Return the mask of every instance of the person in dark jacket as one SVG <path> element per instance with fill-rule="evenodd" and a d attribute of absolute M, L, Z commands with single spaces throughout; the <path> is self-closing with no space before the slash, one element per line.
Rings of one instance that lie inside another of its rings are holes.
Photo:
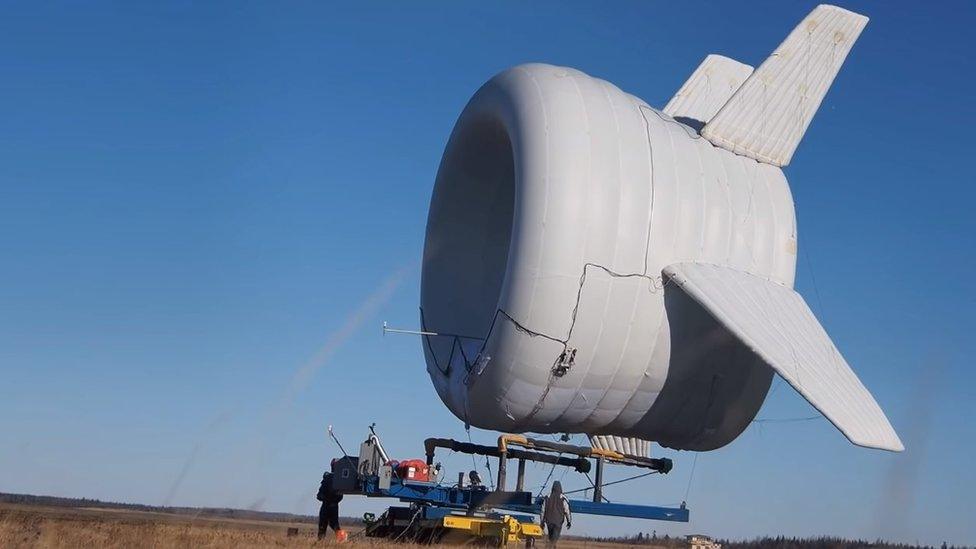
<path fill-rule="evenodd" d="M 333 476 L 331 472 L 324 472 L 322 480 L 316 498 L 322 502 L 319 514 L 318 531 L 318 539 L 322 539 L 326 534 L 330 526 L 338 537 L 342 529 L 339 528 L 339 503 L 344 496 L 334 490 L 333 481 Z"/>
<path fill-rule="evenodd" d="M 550 495 L 546 497 L 542 507 L 542 514 L 540 518 L 540 522 L 545 525 L 548 535 L 548 547 L 554 547 L 560 537 L 563 524 L 565 522 L 567 529 L 571 528 L 572 516 L 568 499 L 563 492 L 560 481 L 554 481 Z"/>

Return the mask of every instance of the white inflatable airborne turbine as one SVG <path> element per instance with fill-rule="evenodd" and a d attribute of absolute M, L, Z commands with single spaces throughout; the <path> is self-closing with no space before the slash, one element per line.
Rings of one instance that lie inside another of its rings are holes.
<path fill-rule="evenodd" d="M 572 69 L 539 64 L 521 65 L 495 76 L 476 93 L 459 118 L 444 153 L 431 201 L 423 261 L 421 316 L 424 330 L 441 334 L 423 338 L 428 371 L 441 398 L 458 418 L 478 427 L 502 431 L 587 433 L 594 444 L 646 454 L 646 439 L 677 449 L 708 450 L 728 444 L 748 426 L 765 398 L 775 371 L 857 445 L 898 451 L 904 448 L 882 411 L 846 363 L 800 295 L 793 290 L 797 246 L 794 205 L 783 171 L 867 18 L 833 6 L 818 6 L 758 69 L 710 54 L 661 112 L 610 84 Z"/>

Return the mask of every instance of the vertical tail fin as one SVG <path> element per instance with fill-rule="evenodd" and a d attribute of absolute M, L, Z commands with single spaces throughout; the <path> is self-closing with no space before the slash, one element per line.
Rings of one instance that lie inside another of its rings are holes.
<path fill-rule="evenodd" d="M 715 145 L 762 162 L 778 166 L 787 165 L 850 50 L 868 21 L 867 17 L 835 6 L 821 5 L 814 9 L 748 79 L 702 130 L 702 135 Z"/>
<path fill-rule="evenodd" d="M 753 72 L 753 67 L 720 55 L 710 54 L 701 63 L 664 108 L 663 112 L 698 131 L 713 118 L 720 109 L 733 95 Z"/>

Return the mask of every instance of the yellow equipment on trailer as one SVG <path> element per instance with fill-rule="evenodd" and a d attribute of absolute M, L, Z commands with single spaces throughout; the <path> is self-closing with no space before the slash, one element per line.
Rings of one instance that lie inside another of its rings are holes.
<path fill-rule="evenodd" d="M 466 532 L 469 537 L 476 537 L 497 540 L 501 546 L 523 543 L 531 545 L 534 540 L 542 537 L 543 533 L 541 525 L 529 522 L 522 522 L 510 515 L 504 515 L 501 519 L 467 516 L 449 515 L 443 518 L 443 528 Z"/>

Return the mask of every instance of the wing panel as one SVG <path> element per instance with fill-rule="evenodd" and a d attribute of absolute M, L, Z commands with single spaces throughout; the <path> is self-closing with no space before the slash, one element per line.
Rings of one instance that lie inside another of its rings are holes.
<path fill-rule="evenodd" d="M 856 445 L 900 452 L 904 447 L 883 411 L 846 362 L 801 296 L 792 289 L 755 275 L 727 267 L 702 263 L 677 263 L 664 268 L 664 274 L 704 308 L 779 374 Z"/>

